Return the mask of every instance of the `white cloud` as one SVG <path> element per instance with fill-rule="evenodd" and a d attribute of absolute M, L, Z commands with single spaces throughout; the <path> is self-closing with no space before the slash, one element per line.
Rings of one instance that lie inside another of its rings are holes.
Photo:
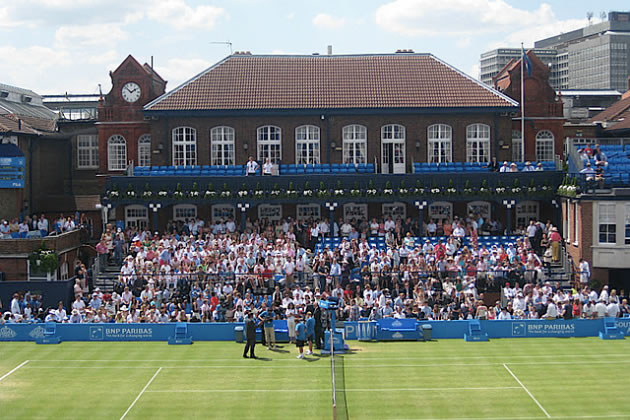
<path fill-rule="evenodd" d="M 381 28 L 396 33 L 409 36 L 470 36 L 485 33 L 518 32 L 526 28 L 539 33 L 538 38 L 540 40 L 540 28 L 553 28 L 557 34 L 560 26 L 575 28 L 573 21 L 562 22 L 557 19 L 550 5 L 543 3 L 536 9 L 531 11 L 517 8 L 507 4 L 505 0 L 454 0 L 438 2 L 431 0 L 394 0 L 378 8 L 375 15 L 376 22 Z"/>
<path fill-rule="evenodd" d="M 345 24 L 345 19 L 336 17 L 322 13 L 318 13 L 312 20 L 313 25 L 320 28 L 329 29 L 338 29 L 342 28 Z"/>
<path fill-rule="evenodd" d="M 478 63 L 476 63 L 471 66 L 471 67 L 468 74 L 472 77 L 476 79 L 480 79 L 480 64 Z"/>
<path fill-rule="evenodd" d="M 177 86 L 208 68 L 214 63 L 201 59 L 194 58 L 192 59 L 174 58 L 168 60 L 166 66 L 156 65 L 155 68 L 158 74 L 166 80 L 168 81 L 169 90 Z"/>
<path fill-rule="evenodd" d="M 55 33 L 55 46 L 58 48 L 79 48 L 114 45 L 117 42 L 128 38 L 127 32 L 122 29 L 120 24 L 112 24 L 98 24 L 76 25 L 60 26 Z"/>
<path fill-rule="evenodd" d="M 151 3 L 146 12 L 148 18 L 159 22 L 167 24 L 179 30 L 194 29 L 203 29 L 210 30 L 214 28 L 219 18 L 226 15 L 225 9 L 213 6 L 200 5 L 194 8 L 186 4 L 186 0 L 161 0 L 158 2 Z"/>

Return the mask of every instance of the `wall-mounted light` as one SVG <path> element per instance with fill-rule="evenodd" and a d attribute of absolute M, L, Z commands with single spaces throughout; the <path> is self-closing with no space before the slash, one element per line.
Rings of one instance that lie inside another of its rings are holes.
<path fill-rule="evenodd" d="M 416 149 L 420 149 L 421 145 L 421 142 L 420 141 L 416 141 L 415 145 Z"/>
<path fill-rule="evenodd" d="M 332 149 L 335 149 L 336 147 L 337 146 L 335 141 L 331 141 L 330 145 Z"/>
<path fill-rule="evenodd" d="M 243 143 L 243 148 L 246 152 L 248 149 L 248 143 Z"/>

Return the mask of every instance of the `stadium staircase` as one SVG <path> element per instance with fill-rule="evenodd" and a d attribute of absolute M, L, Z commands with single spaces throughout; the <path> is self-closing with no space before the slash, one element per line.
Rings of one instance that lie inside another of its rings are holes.
<path fill-rule="evenodd" d="M 98 287 L 102 292 L 112 293 L 114 284 L 120 273 L 121 266 L 114 264 L 106 264 L 96 275 L 94 282 L 94 288 Z"/>

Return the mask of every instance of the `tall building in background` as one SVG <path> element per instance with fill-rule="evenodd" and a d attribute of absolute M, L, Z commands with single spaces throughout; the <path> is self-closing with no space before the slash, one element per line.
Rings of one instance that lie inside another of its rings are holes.
<path fill-rule="evenodd" d="M 482 53 L 480 61 L 480 80 L 487 85 L 493 86 L 493 78 L 512 60 L 520 60 L 522 52 L 520 48 L 501 48 Z M 555 76 L 553 72 L 553 66 L 557 53 L 554 49 L 527 49 L 525 50 L 534 52 L 539 59 L 546 65 L 547 65 L 552 72 L 550 76 L 550 80 L 553 86 L 553 80 Z"/>
<path fill-rule="evenodd" d="M 624 92 L 627 88 L 627 78 L 630 73 L 630 12 L 610 12 L 606 21 L 535 42 L 533 52 L 547 65 L 551 64 L 550 82 L 552 87 L 557 90 L 576 89 L 610 89 Z M 511 58 L 519 59 L 520 49 L 503 48 L 483 53 L 480 60 L 481 81 L 492 86 L 492 79 Z"/>

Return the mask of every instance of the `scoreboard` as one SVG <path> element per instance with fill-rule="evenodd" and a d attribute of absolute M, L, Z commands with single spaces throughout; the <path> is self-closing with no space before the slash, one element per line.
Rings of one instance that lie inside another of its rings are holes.
<path fill-rule="evenodd" d="M 21 156 L 22 157 L 0 157 L 0 188 L 4 189 L 17 188 L 24 188 L 25 170 L 25 157 Z"/>

